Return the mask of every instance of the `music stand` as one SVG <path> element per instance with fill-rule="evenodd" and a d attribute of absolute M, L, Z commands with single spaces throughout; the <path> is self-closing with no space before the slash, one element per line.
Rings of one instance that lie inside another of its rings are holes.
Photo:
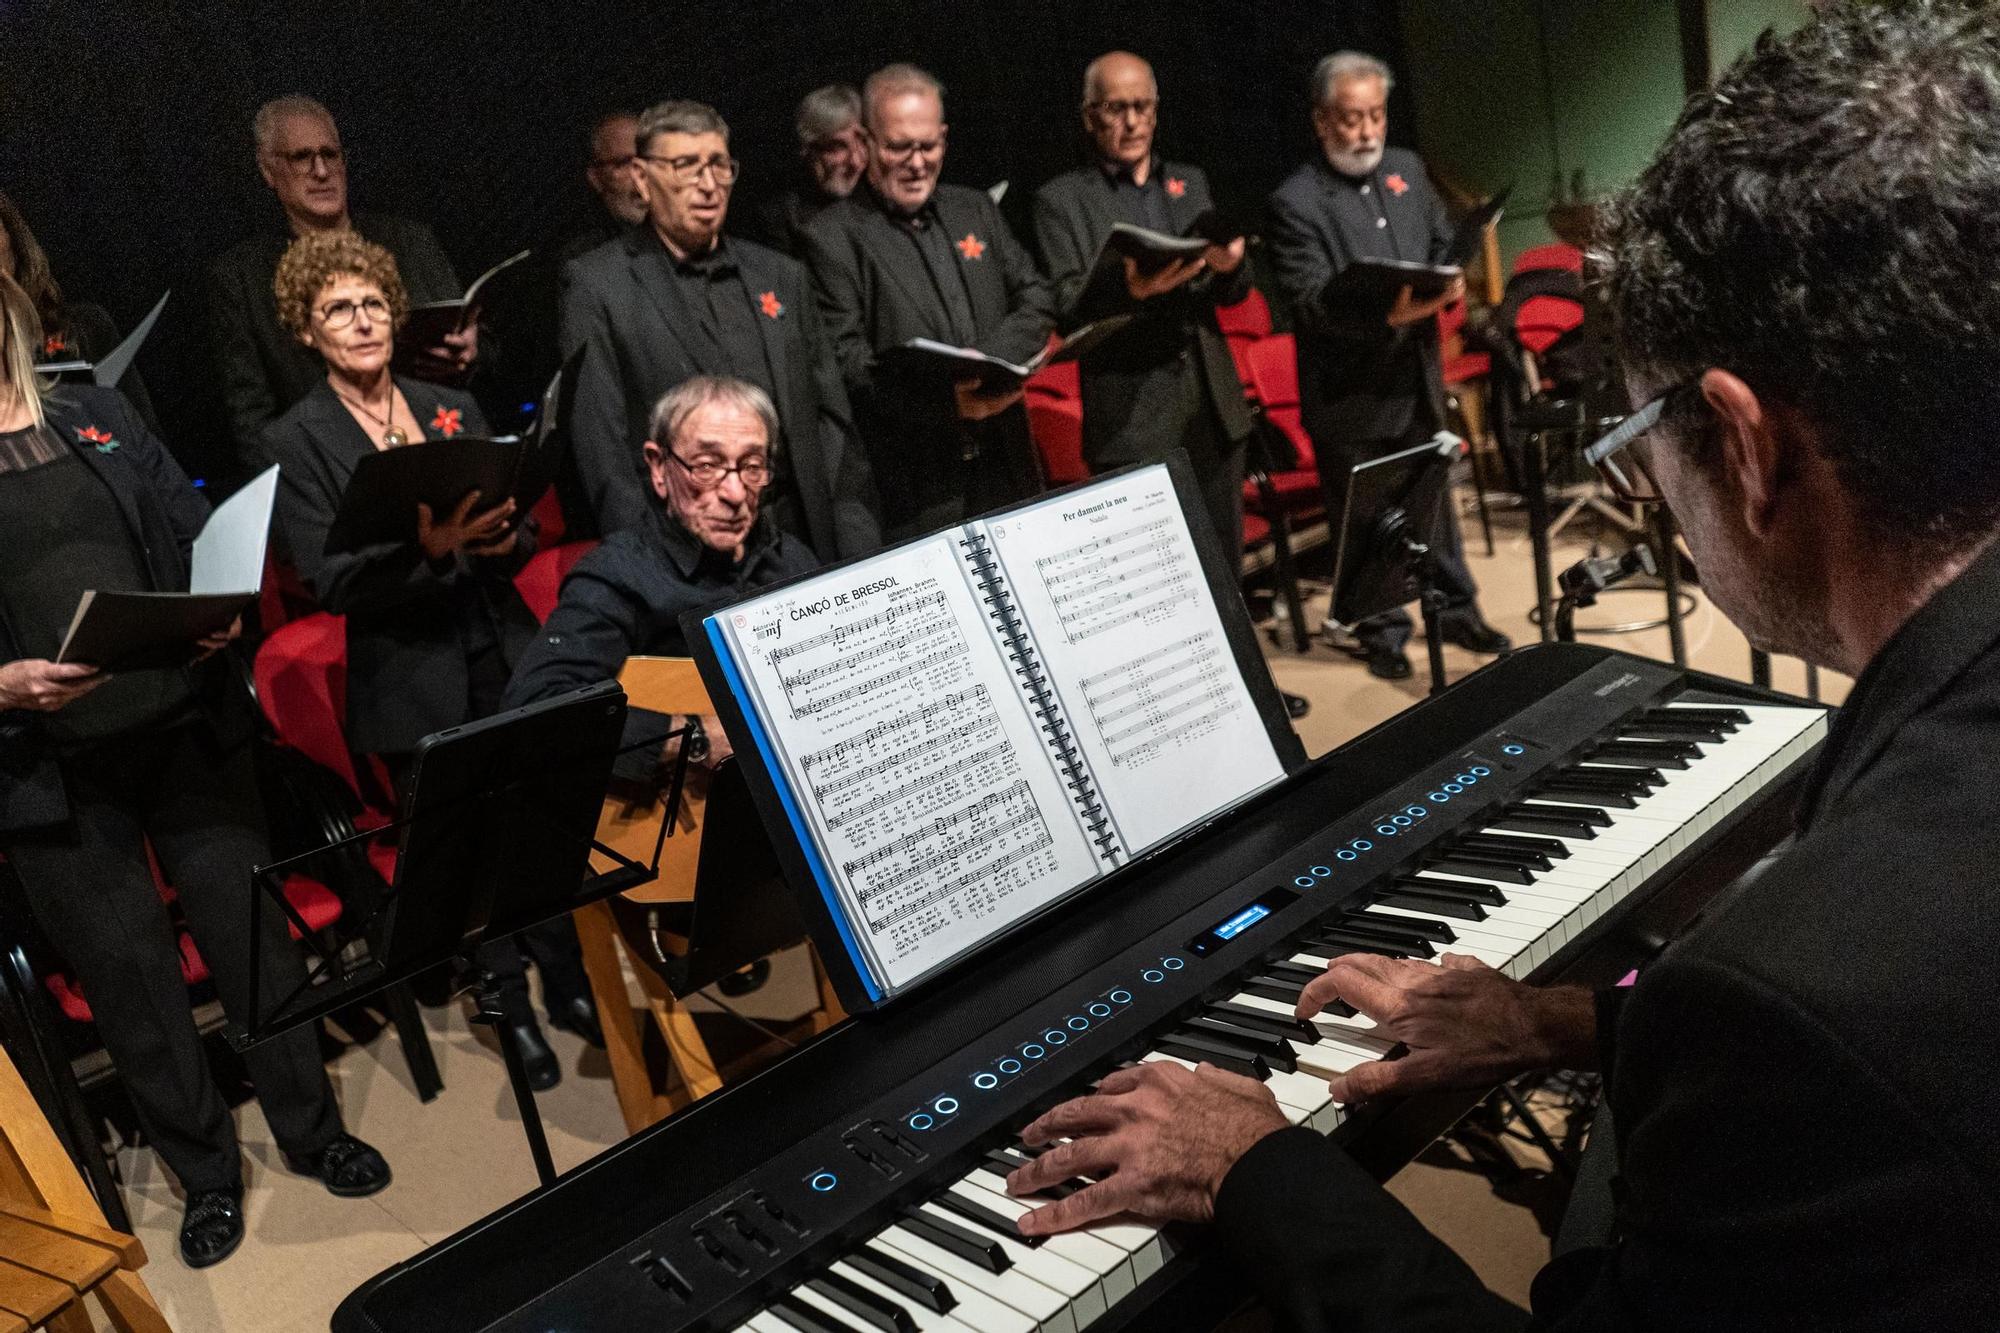
<path fill-rule="evenodd" d="M 231 1044 L 240 1051 L 436 966 L 447 966 L 469 981 L 479 1004 L 475 1022 L 496 1023 L 501 1017 L 496 978 L 473 960 L 480 946 L 654 878 L 673 811 L 663 822 L 651 867 L 602 845 L 595 837 L 603 797 L 620 744 L 628 706 L 617 682 L 607 681 L 427 737 L 418 746 L 396 821 L 253 870 L 250 973 L 252 987 L 247 1021 L 224 1029 Z M 398 838 L 394 883 L 356 921 L 340 921 L 331 943 L 320 941 L 284 895 L 284 884 L 310 860 L 392 833 Z M 266 998 L 258 993 L 262 914 L 269 903 L 284 913 L 315 958 L 304 981 L 287 995 Z M 520 1053 L 505 1039 L 499 1043 L 541 1182 L 554 1181 L 553 1165 Z M 669 780 L 673 793 L 681 791 L 687 759 L 684 746 Z M 588 863 L 593 851 L 612 859 L 615 868 L 595 874 Z"/>
<path fill-rule="evenodd" d="M 1451 460 L 1461 442 L 1442 430 L 1427 442 L 1352 466 L 1347 480 L 1336 544 L 1333 620 L 1349 628 L 1368 618 L 1398 608 L 1413 599 L 1419 600 L 1427 646 L 1432 695 L 1445 689 L 1440 617 L 1446 594 L 1438 587 L 1436 558 L 1423 528 L 1442 502 Z"/>

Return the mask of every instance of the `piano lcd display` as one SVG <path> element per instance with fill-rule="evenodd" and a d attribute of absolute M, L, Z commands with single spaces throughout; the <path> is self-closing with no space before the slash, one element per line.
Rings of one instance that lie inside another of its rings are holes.
<path fill-rule="evenodd" d="M 1154 848 L 1282 780 L 1298 752 L 1232 586 L 1193 536 L 1172 471 L 1160 465 L 1130 470 L 769 591 L 701 621 L 698 656 L 742 719 L 724 718 L 771 798 L 764 803 L 776 842 L 797 847 L 810 902 L 823 913 L 836 951 L 852 960 L 864 1004 L 880 1003 Z"/>

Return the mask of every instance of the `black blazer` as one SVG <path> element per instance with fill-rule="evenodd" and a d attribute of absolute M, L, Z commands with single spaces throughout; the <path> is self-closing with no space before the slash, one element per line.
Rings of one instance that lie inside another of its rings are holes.
<path fill-rule="evenodd" d="M 807 223 L 802 234 L 822 314 L 888 509 L 894 507 L 898 480 L 914 472 L 934 472 L 943 460 L 958 458 L 963 424 L 949 395 L 913 394 L 905 383 L 875 374 L 877 354 L 919 337 L 948 342 L 954 339 L 927 269 L 865 181 L 848 199 L 828 206 Z M 985 191 L 941 183 L 932 198 L 945 234 L 975 242 L 958 250 L 980 349 L 1009 361 L 1022 362 L 1041 351 L 1054 324 L 1055 306 L 1050 288 Z M 1002 439 L 1006 447 L 1031 451 L 1025 408 L 1018 405 L 980 424 L 982 440 Z"/>
<path fill-rule="evenodd" d="M 287 231 L 276 227 L 246 238 L 213 261 L 208 276 L 211 327 L 237 461 L 247 463 L 259 457 L 263 429 L 324 380 L 324 362 L 278 322 L 273 285 L 277 265 L 294 237 Z M 351 220 L 359 235 L 391 251 L 411 305 L 456 298 L 464 291 L 432 231 L 421 223 L 390 215 L 355 212 Z M 482 343 L 482 360 L 493 352 Z"/>
<path fill-rule="evenodd" d="M 1204 274 L 1179 289 L 1142 303 L 1136 320 L 1078 362 L 1082 393 L 1084 457 L 1095 471 L 1155 458 L 1184 436 L 1187 395 L 1179 386 L 1184 377 L 1198 376 L 1229 441 L 1246 439 L 1253 427 L 1241 382 L 1213 311 L 1243 299 L 1251 288 L 1248 259 L 1229 275 Z M 1120 217 L 1114 210 L 1114 183 L 1100 167 L 1093 165 L 1053 178 L 1037 192 L 1032 206 L 1036 238 L 1057 304 L 1069 323 L 1104 240 Z M 1204 172 L 1190 164 L 1156 161 L 1152 174 L 1162 182 L 1169 219 L 1175 231 L 1184 232 L 1214 204 Z M 1118 309 L 1133 307 L 1127 296 Z"/>
<path fill-rule="evenodd" d="M 209 506 L 168 452 L 116 390 L 65 384 L 45 398 L 46 421 L 112 493 L 142 556 L 154 591 L 183 591 L 188 587 L 191 546 L 208 518 Z M 62 824 L 70 815 L 58 764 L 42 745 L 39 715 L 27 710 L 0 711 L 0 834 Z M 251 734 L 247 708 L 229 692 L 222 662 L 214 659 L 189 667 L 195 695 L 228 742 L 241 742 Z M 0 607 L 0 663 L 17 661 L 23 653 Z M 116 443 L 108 452 L 80 436 L 86 429 L 109 433 Z"/>
<path fill-rule="evenodd" d="M 637 525 L 656 503 L 640 452 L 653 403 L 668 389 L 698 374 L 735 374 L 700 337 L 684 336 L 697 322 L 667 270 L 671 257 L 650 227 L 640 226 L 570 262 L 563 271 L 560 339 L 565 357 L 579 346 L 586 347 L 571 434 L 577 471 L 604 534 Z M 808 531 L 800 534 L 826 560 L 864 555 L 880 546 L 873 479 L 856 437 L 849 404 L 799 263 L 764 247 L 732 238 L 725 242 L 749 294 L 772 293 L 779 313 L 757 317 L 770 373 L 779 390 L 775 404 Z"/>
<path fill-rule="evenodd" d="M 1990 1018 L 2000 927 L 1993 885 L 2000 858 L 2000 797 L 1989 775 L 2000 733 L 2000 546 L 1989 550 L 1911 619 L 1858 680 L 1806 785 L 1797 844 L 1642 971 L 1636 986 L 1599 1004 L 1600 1037 L 1617 1134 L 1616 1244 L 1561 1256 L 1534 1283 L 1534 1327 L 1554 1329 L 1883 1329 L 2000 1327 L 2000 1081 L 2000 1039 Z M 1331 1144 L 1291 1130 L 1260 1143 L 1229 1173 L 1218 1201 L 1219 1231 L 1282 1317 L 1301 1329 L 1520 1328 L 1528 1318 L 1480 1289 L 1473 1275 Z"/>
<path fill-rule="evenodd" d="M 361 752 L 406 752 L 427 734 L 468 721 L 468 667 L 458 617 L 475 601 L 487 604 L 507 662 L 517 660 L 537 626 L 510 580 L 536 549 L 533 522 L 525 519 L 516 549 L 510 556 L 430 561 L 415 540 L 327 556 L 325 540 L 354 467 L 375 448 L 323 377 L 318 385 L 265 431 L 265 453 L 280 466 L 279 521 L 292 559 L 324 609 L 346 617 L 348 672 L 346 727 L 349 745 Z M 457 411 L 465 434 L 486 434 L 487 426 L 471 396 L 447 387 L 399 378 L 395 380 L 429 439 L 441 438 L 432 421 L 442 411 Z"/>
<path fill-rule="evenodd" d="M 1302 422 L 1318 452 L 1336 461 L 1370 455 L 1378 443 L 1399 439 L 1420 419 L 1428 419 L 1442 398 L 1442 369 L 1436 321 L 1430 320 L 1395 330 L 1385 324 L 1386 308 L 1327 312 L 1319 299 L 1328 281 L 1359 258 L 1397 258 L 1419 262 L 1443 262 L 1451 241 L 1450 219 L 1419 158 L 1408 150 L 1389 148 L 1362 190 L 1337 174 L 1320 154 L 1294 171 L 1270 197 L 1267 242 L 1279 297 L 1289 309 L 1295 334 Z"/>
<path fill-rule="evenodd" d="M 60 310 L 60 328 L 45 331 L 47 338 L 41 359 L 45 361 L 80 359 L 98 363 L 116 349 L 123 337 L 109 313 L 101 306 L 86 302 L 65 302 Z M 158 419 L 151 397 L 135 364 L 128 369 L 115 385 L 151 432 L 158 434 Z"/>

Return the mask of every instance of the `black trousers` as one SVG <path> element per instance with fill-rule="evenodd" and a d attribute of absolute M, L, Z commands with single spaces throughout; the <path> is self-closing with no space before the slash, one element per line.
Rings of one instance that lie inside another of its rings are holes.
<path fill-rule="evenodd" d="M 1085 459 L 1094 475 L 1137 463 L 1160 461 L 1177 446 L 1186 452 L 1200 490 L 1203 506 L 1228 560 L 1240 561 L 1243 545 L 1243 485 L 1247 471 L 1247 440 L 1228 440 L 1201 374 L 1184 372 L 1157 386 L 1160 392 L 1179 396 L 1175 404 L 1154 403 L 1151 408 L 1166 426 L 1142 457 Z"/>
<path fill-rule="evenodd" d="M 163 730 L 141 732 L 64 759 L 61 766 L 74 817 L 66 829 L 7 837 L 3 845 L 43 931 L 78 975 L 105 1046 L 116 1064 L 147 1136 L 186 1190 L 239 1189 L 242 1167 L 233 1122 L 207 1066 L 179 966 L 175 934 L 148 867 L 144 842 L 150 839 L 227 1013 L 239 1021 L 249 1018 L 251 866 L 271 860 L 248 742 L 224 750 L 206 721 L 196 721 Z M 317 1151 L 342 1130 L 340 1112 L 319 1055 L 315 1025 L 305 1025 L 260 1044 L 244 1056 L 265 1114 L 281 1149 L 302 1155 Z M 267 904 L 260 920 L 259 996 L 266 1006 L 305 982 L 304 965 L 275 904 Z"/>
<path fill-rule="evenodd" d="M 1448 486 L 1439 490 L 1437 504 L 1424 525 L 1434 557 L 1439 587 L 1447 599 L 1441 612 L 1441 628 L 1447 632 L 1459 627 L 1470 629 L 1483 623 L 1477 604 L 1477 586 L 1466 563 L 1462 536 Z M 1402 438 L 1363 442 L 1358 448 L 1317 449 L 1322 486 L 1330 515 L 1342 515 L 1351 466 L 1421 444 L 1433 437 L 1437 427 L 1419 410 Z M 1406 608 L 1399 608 L 1362 620 L 1352 629 L 1364 650 L 1401 652 L 1413 634 L 1413 620 Z M 1354 515 L 1352 521 L 1373 523 L 1375 515 Z"/>
<path fill-rule="evenodd" d="M 948 432 L 940 432 L 936 448 L 919 463 L 876 460 L 877 474 L 885 505 L 885 539 L 890 542 L 911 539 L 1032 498 L 1045 489 L 1040 467 L 1028 430 L 1025 409 L 1018 404 L 991 418 L 957 425 Z"/>

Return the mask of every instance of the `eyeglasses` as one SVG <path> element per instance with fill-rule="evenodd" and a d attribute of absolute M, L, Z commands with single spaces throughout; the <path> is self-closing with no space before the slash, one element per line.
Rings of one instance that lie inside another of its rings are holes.
<path fill-rule="evenodd" d="M 599 169 L 622 169 L 628 166 L 634 161 L 636 154 L 629 153 L 617 156 L 592 159 L 590 166 Z"/>
<path fill-rule="evenodd" d="M 341 165 L 344 160 L 344 150 L 336 145 L 331 147 L 304 148 L 273 155 L 286 164 L 290 170 L 299 175 L 310 174 L 316 162 L 330 171 Z"/>
<path fill-rule="evenodd" d="M 692 463 L 667 450 L 669 457 L 683 468 L 697 485 L 705 490 L 716 489 L 733 472 L 747 491 L 758 492 L 769 483 L 772 474 L 767 459 L 761 456 L 752 456 L 731 467 L 713 458 L 704 458 Z"/>
<path fill-rule="evenodd" d="M 348 299 L 338 299 L 328 302 L 318 310 L 318 315 L 323 325 L 330 330 L 339 330 L 347 327 L 353 323 L 358 312 L 365 311 L 373 321 L 386 321 L 390 315 L 390 306 L 384 298 L 371 296 L 358 302 Z"/>
<path fill-rule="evenodd" d="M 1110 121 L 1119 121 L 1130 117 L 1143 121 L 1154 119 L 1160 103 L 1157 98 L 1125 100 L 1104 100 L 1091 103 L 1091 108 L 1103 118 Z"/>
<path fill-rule="evenodd" d="M 730 185 L 740 173 L 740 162 L 732 157 L 701 157 L 693 155 L 666 157 L 648 154 L 638 154 L 639 159 L 665 167 L 672 182 L 680 186 L 696 183 L 704 172 L 708 173 L 717 185 Z"/>
<path fill-rule="evenodd" d="M 1665 390 L 1628 416 L 1617 426 L 1584 449 L 1583 458 L 1594 467 L 1619 500 L 1636 504 L 1658 504 L 1664 502 L 1664 496 L 1645 458 L 1644 446 L 1650 443 L 1646 438 L 1658 425 L 1676 398 L 1694 390 L 1699 379 L 1690 379 Z"/>
<path fill-rule="evenodd" d="M 902 140 L 878 142 L 879 152 L 890 161 L 905 161 L 919 156 L 927 158 L 943 152 L 945 140 L 941 138 L 921 141 Z"/>

